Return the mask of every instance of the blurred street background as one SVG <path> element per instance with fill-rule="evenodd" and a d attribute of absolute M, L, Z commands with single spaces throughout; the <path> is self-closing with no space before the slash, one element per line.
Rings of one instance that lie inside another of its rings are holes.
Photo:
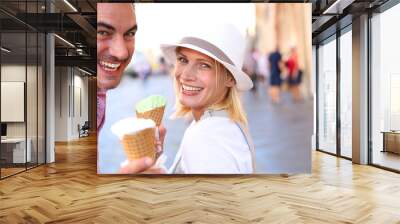
<path fill-rule="evenodd" d="M 121 162 L 125 156 L 119 141 L 110 131 L 111 125 L 121 119 L 130 116 L 135 116 L 134 107 L 138 101 L 152 94 L 159 94 L 166 97 L 168 103 L 163 123 L 168 131 L 164 145 L 164 152 L 167 157 L 166 168 L 170 167 L 178 150 L 184 132 L 190 121 L 168 119 L 174 110 L 175 96 L 173 89 L 172 66 L 163 59 L 159 49 L 159 44 L 175 42 L 180 35 L 189 33 L 198 26 L 216 21 L 233 23 L 241 30 L 247 41 L 246 55 L 243 69 L 253 80 L 255 87 L 241 96 L 248 118 L 250 130 L 255 145 L 257 168 L 257 173 L 304 173 L 311 172 L 311 139 L 313 132 L 313 90 L 314 82 L 311 78 L 311 4 L 278 4 L 204 4 L 136 4 L 137 21 L 139 27 L 136 39 L 136 48 L 134 56 L 126 71 L 119 87 L 108 92 L 106 118 L 98 143 L 100 148 L 109 152 L 100 154 L 105 157 L 112 157 Z M 154 20 L 154 14 L 166 21 Z M 102 157 L 98 165 L 103 166 Z"/>

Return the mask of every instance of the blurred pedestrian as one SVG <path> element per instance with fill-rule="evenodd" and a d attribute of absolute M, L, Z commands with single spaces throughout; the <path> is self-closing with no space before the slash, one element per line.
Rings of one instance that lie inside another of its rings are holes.
<path fill-rule="evenodd" d="M 169 73 L 168 70 L 168 65 L 166 63 L 165 58 L 161 56 L 159 59 L 159 74 L 163 75 L 167 75 Z"/>
<path fill-rule="evenodd" d="M 257 67 L 256 72 L 258 79 L 257 77 L 258 82 L 264 83 L 268 81 L 270 75 L 269 66 L 268 56 L 267 55 L 260 52 L 259 51 L 257 58 L 256 56 L 257 62 Z"/>
<path fill-rule="evenodd" d="M 299 85 L 301 84 L 302 72 L 299 68 L 298 59 L 298 57 L 296 47 L 292 47 L 290 53 L 288 60 L 286 62 L 286 66 L 288 70 L 288 83 L 289 89 L 291 93 L 293 101 L 297 102 L 301 100 L 301 95 Z"/>
<path fill-rule="evenodd" d="M 256 92 L 257 90 L 257 72 L 256 74 L 257 68 L 257 53 L 255 48 L 252 48 L 251 51 L 246 54 L 245 59 L 243 65 L 243 71 L 248 75 L 249 75 L 253 83 L 253 86 L 251 90 L 252 92 Z"/>
<path fill-rule="evenodd" d="M 281 74 L 282 69 L 284 65 L 282 60 L 282 56 L 279 50 L 279 48 L 275 48 L 277 49 L 269 55 L 270 78 L 270 85 L 269 92 L 271 99 L 273 103 L 279 103 L 280 101 L 280 93 L 282 81 Z"/>

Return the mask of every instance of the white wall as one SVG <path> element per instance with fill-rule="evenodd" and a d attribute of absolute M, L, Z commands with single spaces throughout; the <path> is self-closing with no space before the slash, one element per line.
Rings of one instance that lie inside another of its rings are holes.
<path fill-rule="evenodd" d="M 75 101 L 74 104 L 75 105 L 74 110 L 75 110 L 74 117 L 72 125 L 73 128 L 72 133 L 74 136 L 78 136 L 78 130 L 77 128 L 78 124 L 83 125 L 85 121 L 88 121 L 88 78 L 86 77 L 81 76 L 82 74 L 77 70 L 75 70 L 74 81 L 74 93 L 75 95 L 73 96 Z M 78 75 L 75 73 L 78 71 Z"/>
<path fill-rule="evenodd" d="M 18 81 L 25 82 L 25 73 L 26 75 L 25 69 L 26 69 L 24 64 L 24 66 L 20 65 L 2 65 L 1 68 L 1 81 Z M 10 137 L 25 137 L 25 123 L 23 122 L 9 122 L 11 123 L 7 123 L 7 136 Z M 8 108 L 1 108 L 1 110 L 5 110 Z"/>
<path fill-rule="evenodd" d="M 12 81 L 24 82 L 26 83 L 25 77 L 26 75 L 26 68 L 28 72 L 28 75 L 33 69 L 37 68 L 32 66 L 25 67 L 25 65 L 10 64 L 8 65 L 2 65 L 1 68 L 1 81 L 3 81 L 8 82 L 6 81 L 14 82 Z M 7 136 L 10 137 L 25 137 L 25 126 L 26 126 L 25 122 L 7 122 Z M 36 91 L 33 93 L 28 92 L 27 95 L 29 97 L 36 97 Z M 30 122 L 33 119 L 30 117 L 27 118 Z M 6 110 L 10 108 L 8 108 L 1 108 L 1 110 Z M 32 101 L 27 99 L 29 103 L 30 101 Z M 29 113 L 28 116 L 30 115 Z M 30 127 L 32 126 L 27 126 Z"/>
<path fill-rule="evenodd" d="M 25 82 L 8 82 L 2 81 L 1 84 L 1 122 L 24 122 L 25 118 L 24 117 L 24 104 Z"/>
<path fill-rule="evenodd" d="M 2 65 L 1 68 L 1 81 L 20 81 L 25 82 L 25 65 Z"/>
<path fill-rule="evenodd" d="M 32 162 L 36 162 L 36 158 L 39 159 L 38 163 L 44 163 L 44 153 L 45 148 L 44 129 L 45 122 L 44 117 L 44 88 L 42 68 L 41 66 L 36 66 L 29 65 L 27 66 L 19 64 L 3 64 L 1 67 L 2 82 L 22 82 L 26 83 L 26 107 L 24 102 L 22 102 L 23 105 L 17 109 L 9 106 L 5 107 L 1 107 L 2 112 L 11 113 L 15 113 L 17 112 L 12 110 L 18 110 L 22 113 L 23 119 L 21 122 L 7 122 L 7 137 L 12 138 L 24 138 L 25 134 L 29 140 L 32 158 Z M 24 95 L 24 88 L 18 92 Z M 27 116 L 26 121 L 24 117 L 25 111 Z M 7 95 L 2 95 L 2 97 L 8 98 Z M 2 94 L 4 94 L 5 89 L 2 89 Z"/>
<path fill-rule="evenodd" d="M 56 67 L 55 70 L 55 141 L 68 141 L 68 125 L 67 123 L 69 115 L 68 112 L 69 104 L 68 102 L 69 98 L 68 94 L 69 82 L 69 75 L 67 67 Z"/>
<path fill-rule="evenodd" d="M 24 82 L 26 83 L 25 79 L 26 71 L 30 74 L 36 74 L 36 66 L 29 66 L 25 67 L 25 65 L 10 64 L 8 65 L 1 65 L 1 82 Z M 25 137 L 25 130 L 26 122 L 7 122 L 7 137 Z M 27 103 L 36 102 L 36 88 L 28 88 L 27 91 Z M 27 113 L 28 122 L 36 121 L 36 113 Z M 30 133 L 32 133 L 30 128 L 36 129 L 36 124 L 33 128 L 33 124 L 29 123 L 28 128 L 28 138 Z M 29 84 L 36 86 L 36 80 L 29 80 Z M 33 105 L 27 105 L 36 108 L 36 103 Z M 1 110 L 6 110 L 10 108 L 1 108 Z M 31 112 L 30 110 L 26 112 Z"/>
<path fill-rule="evenodd" d="M 56 87 L 55 98 L 56 132 L 55 141 L 68 141 L 79 138 L 78 124 L 83 125 L 88 119 L 88 78 L 83 76 L 83 73 L 76 69 L 71 67 L 56 67 Z"/>

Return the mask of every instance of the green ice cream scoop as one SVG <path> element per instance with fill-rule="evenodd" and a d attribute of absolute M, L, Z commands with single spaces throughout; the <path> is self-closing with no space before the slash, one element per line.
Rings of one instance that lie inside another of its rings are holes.
<path fill-rule="evenodd" d="M 152 95 L 140 101 L 136 104 L 136 108 L 135 108 L 138 113 L 144 113 L 144 112 L 152 110 L 156 108 L 163 107 L 166 105 L 166 99 L 164 96 L 158 95 Z"/>

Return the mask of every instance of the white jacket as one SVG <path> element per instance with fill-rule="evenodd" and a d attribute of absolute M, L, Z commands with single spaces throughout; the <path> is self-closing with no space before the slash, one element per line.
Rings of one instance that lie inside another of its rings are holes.
<path fill-rule="evenodd" d="M 186 131 L 182 140 L 180 148 L 177 154 L 173 165 L 170 170 L 170 173 L 197 174 L 244 174 L 253 173 L 253 157 L 251 141 L 247 139 L 241 127 L 230 119 L 225 111 L 206 111 L 199 121 L 193 121 Z"/>

